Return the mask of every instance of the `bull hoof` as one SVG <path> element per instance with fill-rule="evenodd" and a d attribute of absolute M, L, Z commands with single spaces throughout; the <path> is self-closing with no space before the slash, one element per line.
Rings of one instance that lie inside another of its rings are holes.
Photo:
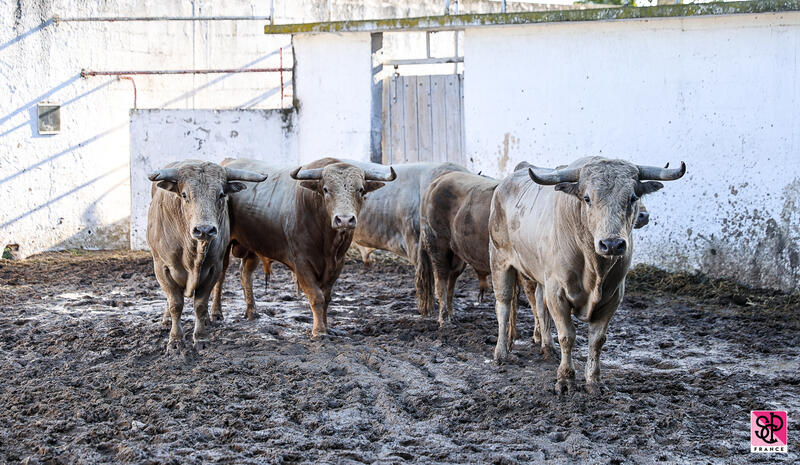
<path fill-rule="evenodd" d="M 494 354 L 494 361 L 499 365 L 504 364 L 508 357 L 508 352 L 505 346 L 498 344 L 495 349 Z"/>
<path fill-rule="evenodd" d="M 245 317 L 248 320 L 255 320 L 259 318 L 260 318 L 260 314 L 258 314 L 255 310 L 251 310 L 246 312 Z"/>
<path fill-rule="evenodd" d="M 221 311 L 219 312 L 212 312 L 210 316 L 210 322 L 213 324 L 217 324 L 221 323 L 224 319 L 224 317 Z"/>
<path fill-rule="evenodd" d="M 162 318 L 160 325 L 165 328 L 170 328 L 171 326 L 171 318 L 166 316 Z"/>
<path fill-rule="evenodd" d="M 539 332 L 538 328 L 534 328 L 533 337 L 533 342 L 536 346 L 537 345 L 541 343 L 541 336 Z"/>
<path fill-rule="evenodd" d="M 570 394 L 574 393 L 576 389 L 575 380 L 573 379 L 561 379 L 556 382 L 555 387 L 555 392 L 559 395 Z"/>
<path fill-rule="evenodd" d="M 479 291 L 477 299 L 477 302 L 479 305 L 484 303 L 485 292 L 483 291 Z"/>
<path fill-rule="evenodd" d="M 541 345 L 541 352 L 544 360 L 553 360 L 555 356 L 555 348 L 552 346 L 543 345 L 542 347 Z"/>
<path fill-rule="evenodd" d="M 172 339 L 168 341 L 166 348 L 166 355 L 177 355 L 182 354 L 185 350 L 185 345 L 183 340 L 176 339 Z"/>
<path fill-rule="evenodd" d="M 312 330 L 311 337 L 311 339 L 316 340 L 322 340 L 328 337 L 327 330 L 323 331 L 316 331 Z"/>
<path fill-rule="evenodd" d="M 598 396 L 604 393 L 606 389 L 605 385 L 599 382 L 590 382 L 586 384 L 585 389 L 588 394 L 592 396 Z"/>
<path fill-rule="evenodd" d="M 209 348 L 209 341 L 206 339 L 195 339 L 193 345 L 194 350 L 199 352 Z"/>

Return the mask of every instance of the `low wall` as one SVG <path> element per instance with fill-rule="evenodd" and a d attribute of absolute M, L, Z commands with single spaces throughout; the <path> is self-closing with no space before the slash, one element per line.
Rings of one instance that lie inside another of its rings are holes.
<path fill-rule="evenodd" d="M 297 165 L 297 133 L 295 129 L 296 113 L 292 110 L 135 110 L 131 112 L 130 129 L 130 184 L 131 188 L 130 229 L 130 248 L 135 249 L 147 249 L 146 236 L 147 213 L 150 202 L 152 183 L 146 178 L 149 174 L 171 162 L 190 158 L 210 161 L 218 163 L 228 157 L 258 159 L 277 166 L 288 166 Z"/>

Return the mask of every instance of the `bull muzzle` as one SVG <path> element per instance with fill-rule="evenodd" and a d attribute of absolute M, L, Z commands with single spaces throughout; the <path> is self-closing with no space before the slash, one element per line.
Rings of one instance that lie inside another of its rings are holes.
<path fill-rule="evenodd" d="M 351 230 L 356 228 L 357 224 L 357 218 L 353 215 L 334 215 L 332 222 L 332 227 L 337 230 Z"/>
<path fill-rule="evenodd" d="M 204 224 L 200 225 L 196 225 L 192 230 L 192 235 L 196 240 L 203 241 L 208 241 L 213 239 L 217 235 L 218 231 L 217 227 L 213 225 Z"/>
<path fill-rule="evenodd" d="M 627 241 L 621 238 L 608 238 L 599 240 L 597 246 L 597 250 L 600 255 L 607 256 L 619 256 L 624 254 L 627 249 Z"/>

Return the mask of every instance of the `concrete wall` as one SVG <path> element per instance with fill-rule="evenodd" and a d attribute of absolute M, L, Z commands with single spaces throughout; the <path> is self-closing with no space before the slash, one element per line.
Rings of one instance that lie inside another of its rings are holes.
<path fill-rule="evenodd" d="M 300 128 L 299 159 L 304 163 L 326 156 L 333 156 L 366 161 L 370 161 L 370 129 L 372 82 L 371 40 L 369 33 L 344 34 L 331 41 L 330 35 L 302 35 L 294 37 L 294 45 L 297 61 L 295 69 L 299 111 L 298 123 Z"/>
<path fill-rule="evenodd" d="M 294 110 L 139 110 L 132 112 L 130 126 L 130 182 L 131 188 L 130 245 L 131 249 L 147 249 L 146 236 L 147 214 L 151 196 L 151 182 L 146 178 L 149 174 L 171 162 L 190 158 L 210 161 L 218 163 L 228 157 L 258 159 L 277 166 L 297 166 L 297 144 L 296 119 Z"/>
<path fill-rule="evenodd" d="M 667 183 L 664 190 L 645 198 L 652 220 L 637 236 L 635 260 L 674 270 L 699 269 L 714 276 L 728 276 L 753 285 L 796 289 L 800 281 L 800 77 L 797 59 L 800 49 L 800 12 L 692 18 L 549 24 L 535 26 L 467 29 L 465 36 L 465 91 L 467 152 L 473 170 L 503 177 L 522 159 L 544 166 L 555 166 L 589 154 L 623 158 L 644 164 L 687 163 L 689 172 L 682 180 Z"/>
<path fill-rule="evenodd" d="M 199 1 L 144 2 L 137 0 L 121 0 L 113 2 L 75 2 L 67 0 L 0 2 L 0 202 L 0 245 L 19 243 L 21 256 L 53 248 L 116 248 L 129 246 L 129 218 L 131 210 L 129 110 L 133 107 L 134 94 L 131 82 L 109 77 L 80 78 L 81 69 L 103 70 L 266 67 L 278 67 L 282 47 L 284 62 L 290 66 L 293 60 L 289 36 L 264 36 L 264 21 L 180 22 L 81 22 L 55 23 L 52 16 L 135 15 L 267 15 L 268 4 L 259 11 L 250 0 L 232 0 L 224 2 Z M 207 108 L 281 108 L 278 73 L 233 74 L 166 76 L 135 76 L 138 108 L 202 109 Z M 36 126 L 36 104 L 42 100 L 61 103 L 62 131 L 56 135 L 39 135 Z M 291 103 L 291 73 L 283 76 L 289 85 L 284 107 Z"/>

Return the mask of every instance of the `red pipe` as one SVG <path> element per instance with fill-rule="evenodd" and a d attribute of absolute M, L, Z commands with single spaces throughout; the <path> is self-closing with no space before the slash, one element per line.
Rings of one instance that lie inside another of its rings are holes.
<path fill-rule="evenodd" d="M 99 71 L 81 70 L 81 77 L 112 75 L 120 76 L 123 75 L 162 75 L 185 74 L 212 74 L 245 73 L 278 72 L 290 71 L 293 69 L 280 67 L 281 68 L 251 68 L 229 69 L 212 69 L 190 70 L 150 70 L 128 71 Z"/>
<path fill-rule="evenodd" d="M 279 55 L 280 61 L 279 65 L 281 70 L 280 75 L 280 80 L 281 100 L 281 109 L 283 109 L 284 91 L 283 71 L 283 66 L 282 51 L 283 47 L 282 45 L 279 49 Z"/>
<path fill-rule="evenodd" d="M 133 86 L 134 95 L 134 99 L 133 108 L 137 110 L 137 90 L 135 82 L 133 78 L 129 76 L 119 76 L 119 78 L 117 79 L 124 80 L 130 80 Z"/>

